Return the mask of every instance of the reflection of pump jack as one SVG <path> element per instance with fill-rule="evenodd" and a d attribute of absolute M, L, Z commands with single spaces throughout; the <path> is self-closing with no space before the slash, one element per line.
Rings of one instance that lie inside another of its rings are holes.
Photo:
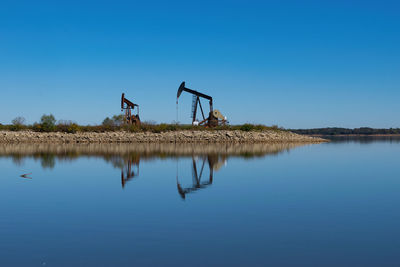
<path fill-rule="evenodd" d="M 128 159 L 128 160 L 124 167 L 124 168 L 121 169 L 121 182 L 122 188 L 124 188 L 126 183 L 127 182 L 133 178 L 137 177 L 139 174 L 139 169 L 140 157 L 138 156 Z"/>
<path fill-rule="evenodd" d="M 214 170 L 218 170 L 221 166 L 221 162 L 219 162 L 219 158 L 211 155 L 206 156 L 208 157 L 203 157 L 201 168 L 199 173 L 198 173 L 196 160 L 193 156 L 192 159 L 192 186 L 190 187 L 183 188 L 180 183 L 177 176 L 177 186 L 178 192 L 182 198 L 182 199 L 186 199 L 186 194 L 193 192 L 211 185 L 213 181 Z M 209 178 L 208 180 L 203 182 L 201 181 L 203 173 L 206 160 L 208 161 L 209 171 Z M 226 161 L 224 159 L 222 163 Z"/>

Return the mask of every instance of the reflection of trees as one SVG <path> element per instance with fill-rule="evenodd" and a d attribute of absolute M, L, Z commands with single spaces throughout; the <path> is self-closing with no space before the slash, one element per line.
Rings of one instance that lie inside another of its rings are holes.
<path fill-rule="evenodd" d="M 287 151 L 298 146 L 305 145 L 304 143 L 291 143 L 237 144 L 167 144 L 142 143 L 138 144 L 66 144 L 62 145 L 58 144 L 0 144 L 0 157 L 10 157 L 17 162 L 21 162 L 22 159 L 27 158 L 41 159 L 50 155 L 61 161 L 69 161 L 83 156 L 94 157 L 100 157 L 107 161 L 112 163 L 114 167 L 121 168 L 124 164 L 123 158 L 129 158 L 139 154 L 141 159 L 148 159 L 159 158 L 163 159 L 170 158 L 187 157 L 207 155 L 213 155 L 229 157 L 251 158 L 262 157 L 269 155 L 277 155 Z"/>
<path fill-rule="evenodd" d="M 53 169 L 55 166 L 55 155 L 49 154 L 43 154 L 41 158 L 41 165 L 44 169 L 48 168 L 49 169 Z"/>
<path fill-rule="evenodd" d="M 291 130 L 292 132 L 300 134 L 313 135 L 318 135 L 326 137 L 331 136 L 344 135 L 360 137 L 364 136 L 379 135 L 400 135 L 400 128 L 380 129 L 365 127 L 351 129 L 347 128 L 330 127 L 328 128 L 301 129 Z"/>
<path fill-rule="evenodd" d="M 114 167 L 121 170 L 121 186 L 125 189 L 127 182 L 139 176 L 139 165 L 141 160 L 164 159 L 191 158 L 192 180 L 190 185 L 183 184 L 185 177 L 177 177 L 177 187 L 179 195 L 184 199 L 189 194 L 212 185 L 214 177 L 214 172 L 221 168 L 224 163 L 230 157 L 239 157 L 247 160 L 268 155 L 275 156 L 299 145 L 299 144 L 287 143 L 289 144 L 255 144 L 251 145 L 247 144 L 242 145 L 238 144 L 213 144 L 209 145 L 205 144 L 142 144 L 128 145 L 102 144 L 68 145 L 31 144 L 29 145 L 0 145 L 0 157 L 11 157 L 17 165 L 26 158 L 32 158 L 36 160 L 40 160 L 42 167 L 51 169 L 55 167 L 56 161 L 71 161 L 81 157 L 96 157 L 101 158 Z"/>
<path fill-rule="evenodd" d="M 14 155 L 12 158 L 13 163 L 18 166 L 22 166 L 24 162 L 24 156 L 22 155 Z"/>
<path fill-rule="evenodd" d="M 186 194 L 212 184 L 212 180 L 213 172 L 218 169 L 225 160 L 230 157 L 237 157 L 248 159 L 270 155 L 274 156 L 287 151 L 297 146 L 304 145 L 304 143 L 250 144 L 155 144 L 150 144 L 67 144 L 63 145 L 41 144 L 0 144 L 0 157 L 11 157 L 15 164 L 21 164 L 25 158 L 32 158 L 36 160 L 41 160 L 41 167 L 51 169 L 55 167 L 56 161 L 71 161 L 81 157 L 98 157 L 103 159 L 114 167 L 121 170 L 121 183 L 123 188 L 128 181 L 138 176 L 140 160 L 162 159 L 188 157 L 192 158 L 193 164 L 193 184 L 189 187 L 184 187 L 178 182 L 178 191 L 184 199 Z M 203 171 L 207 164 L 210 171 L 210 176 L 208 180 L 204 180 L 203 175 Z M 200 167 L 197 166 L 194 160 L 197 157 L 203 160 Z"/>
<path fill-rule="evenodd" d="M 400 136 L 327 136 L 323 138 L 329 139 L 332 143 L 352 143 L 369 144 L 377 142 L 381 142 L 398 143 L 400 142 Z"/>

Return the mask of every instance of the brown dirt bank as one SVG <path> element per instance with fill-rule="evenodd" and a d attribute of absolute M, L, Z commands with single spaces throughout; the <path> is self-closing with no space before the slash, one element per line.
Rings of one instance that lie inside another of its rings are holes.
<path fill-rule="evenodd" d="M 327 142 L 327 140 L 320 138 L 295 134 L 290 132 L 281 131 L 246 132 L 238 130 L 233 131 L 222 130 L 218 131 L 175 131 L 159 133 L 144 132 L 134 133 L 121 131 L 119 132 L 105 132 L 101 133 L 91 132 L 85 132 L 73 134 L 61 133 L 57 132 L 51 133 L 43 133 L 28 131 L 18 131 L 20 132 L 4 131 L 0 132 L 0 143 L 51 143 L 55 144 L 74 143 L 279 143 L 283 142 L 308 143 L 316 143 Z"/>

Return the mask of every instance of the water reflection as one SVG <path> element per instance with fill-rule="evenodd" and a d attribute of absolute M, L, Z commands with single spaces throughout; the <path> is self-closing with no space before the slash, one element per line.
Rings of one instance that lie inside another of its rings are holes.
<path fill-rule="evenodd" d="M 131 157 L 125 160 L 124 159 L 125 163 L 124 165 L 121 169 L 121 182 L 122 188 L 124 188 L 126 183 L 130 180 L 134 178 L 139 176 L 139 169 L 140 157 L 139 155 L 135 155 Z"/>
<path fill-rule="evenodd" d="M 33 173 L 26 173 L 19 176 L 22 178 L 28 179 L 32 179 L 33 178 L 29 176 Z"/>
<path fill-rule="evenodd" d="M 322 136 L 322 138 L 330 140 L 330 144 L 339 143 L 351 143 L 370 144 L 379 142 L 384 143 L 400 143 L 400 136 L 392 135 L 394 136 L 386 135 L 388 136 L 381 135 L 383 136 Z"/>
<path fill-rule="evenodd" d="M 4 144 L 0 145 L 0 157 L 12 158 L 15 165 L 22 166 L 26 158 L 32 158 L 40 161 L 42 169 L 52 169 L 56 167 L 57 162 L 68 161 L 72 161 L 82 157 L 90 157 L 101 158 L 112 166 L 121 170 L 121 187 L 125 188 L 128 182 L 139 177 L 139 167 L 141 161 L 148 161 L 158 159 L 175 159 L 178 161 L 183 158 L 187 158 L 191 159 L 192 183 L 188 185 L 183 183 L 186 177 L 178 177 L 178 171 L 176 177 L 178 192 L 182 199 L 186 199 L 186 195 L 203 188 L 210 186 L 213 182 L 214 172 L 220 169 L 227 162 L 228 158 L 234 157 L 238 157 L 246 159 L 269 156 L 274 156 L 287 151 L 293 148 L 305 144 L 288 143 L 284 144 L 280 144 L 222 144 L 218 145 L 196 144 L 97 144 L 75 145 L 68 144 L 62 145 L 40 144 L 32 144 L 10 145 Z"/>
<path fill-rule="evenodd" d="M 399 265 L 398 249 L 399 232 L 400 174 L 399 161 L 400 145 L 378 142 L 366 145 L 333 142 L 293 149 L 296 144 L 244 145 L 90 145 L 68 146 L 35 145 L 23 146 L 0 145 L 1 186 L 0 225 L 0 266 L 82 266 L 180 266 L 185 262 L 193 266 L 289 266 L 293 265 L 308 266 L 381 266 L 383 262 Z M 19 175 L 31 173 L 32 180 L 26 180 Z M 181 201 L 181 193 L 186 201 Z"/>
<path fill-rule="evenodd" d="M 304 143 L 282 143 L 260 144 L 146 144 L 141 144 L 0 144 L 0 157 L 10 157 L 17 162 L 21 162 L 26 158 L 32 158 L 36 159 L 51 158 L 59 160 L 73 160 L 82 157 L 99 157 L 103 158 L 107 161 L 113 161 L 113 157 L 126 158 L 129 156 L 138 155 L 143 159 L 187 157 L 194 155 L 207 155 L 211 154 L 247 158 L 263 157 L 267 155 L 277 155 L 299 146 L 304 146 Z M 45 164 L 46 167 L 55 167 L 51 164 Z"/>
<path fill-rule="evenodd" d="M 192 156 L 192 185 L 188 187 L 182 187 L 181 183 L 179 182 L 179 178 L 177 173 L 177 186 L 178 192 L 182 199 L 186 199 L 186 194 L 191 193 L 200 189 L 205 188 L 213 183 L 214 172 L 220 169 L 226 162 L 226 156 L 206 155 L 208 156 L 203 156 L 199 159 L 202 168 L 198 169 L 196 157 Z M 205 166 L 207 161 L 209 172 L 209 178 L 202 181 Z"/>

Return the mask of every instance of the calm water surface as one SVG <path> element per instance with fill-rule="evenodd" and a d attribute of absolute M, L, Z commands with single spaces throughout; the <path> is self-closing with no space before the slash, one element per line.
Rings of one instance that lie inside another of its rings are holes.
<path fill-rule="evenodd" d="M 76 146 L 12 146 L 0 145 L 0 266 L 284 266 L 400 266 L 400 170 L 399 165 L 400 143 L 398 139 L 356 140 L 345 139 L 318 145 L 209 146 L 128 146 L 106 145 Z"/>

